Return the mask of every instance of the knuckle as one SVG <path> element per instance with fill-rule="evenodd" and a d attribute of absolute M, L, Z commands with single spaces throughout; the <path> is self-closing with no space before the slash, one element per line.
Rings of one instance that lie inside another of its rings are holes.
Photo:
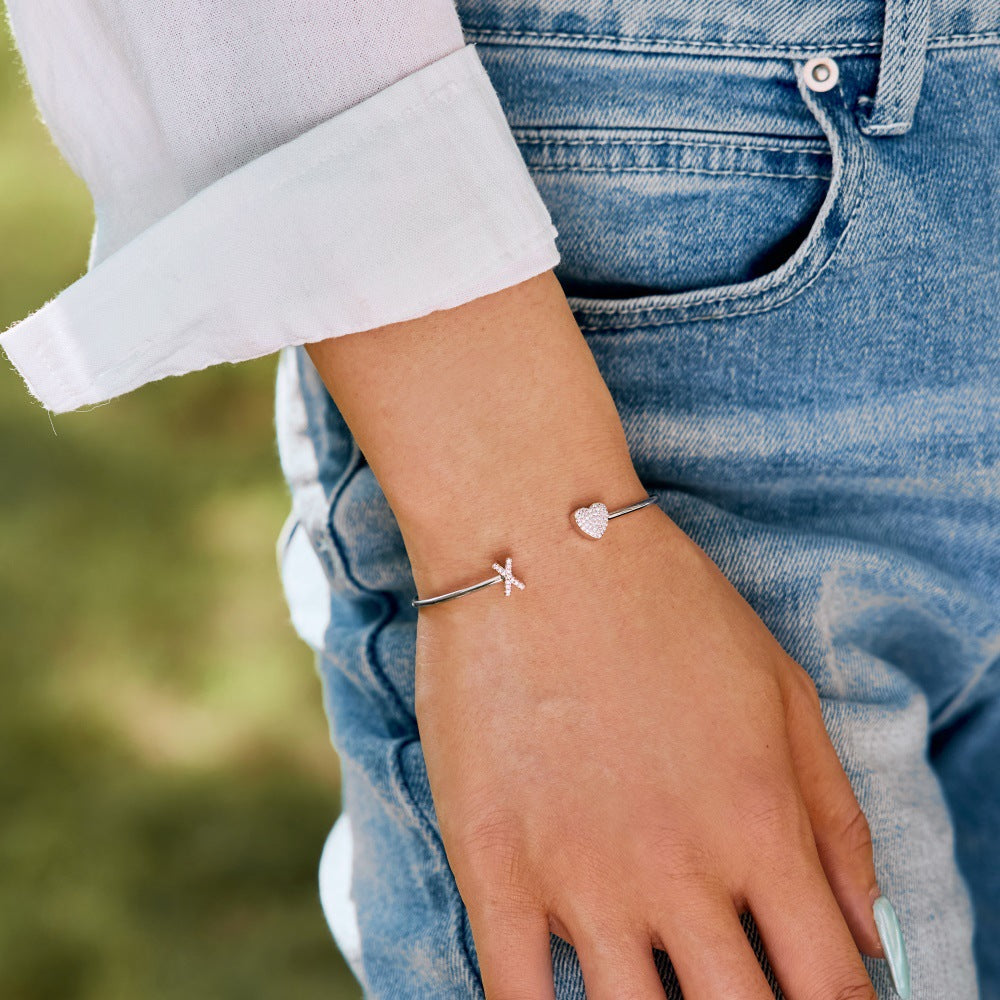
<path fill-rule="evenodd" d="M 817 687 L 811 675 L 803 666 L 793 659 L 789 658 L 789 686 L 793 696 L 799 699 L 801 703 L 809 706 L 817 712 L 821 712 L 821 698 Z"/>
<path fill-rule="evenodd" d="M 509 893 L 524 882 L 525 857 L 522 831 L 516 819 L 508 813 L 501 811 L 490 811 L 465 824 L 457 834 L 456 847 L 467 881 L 492 900 L 496 890 Z"/>
<path fill-rule="evenodd" d="M 559 913 L 574 936 L 579 937 L 593 947 L 612 946 L 616 938 L 615 932 L 629 923 L 626 914 L 629 902 L 628 891 L 617 896 L 606 880 L 583 879 L 564 882 L 561 886 L 552 888 L 551 893 L 546 898 L 550 909 Z"/>
<path fill-rule="evenodd" d="M 606 908 L 600 913 L 588 909 L 584 910 L 578 908 L 572 920 L 573 947 L 579 952 L 588 955 L 593 962 L 622 970 L 629 966 L 634 957 L 635 951 L 632 941 L 625 929 L 630 925 L 625 916 L 617 919 Z"/>
<path fill-rule="evenodd" d="M 777 843 L 785 846 L 790 840 L 796 843 L 812 841 L 812 834 L 808 816 L 795 788 L 789 784 L 772 783 L 770 787 L 757 790 L 758 794 L 743 802 L 741 819 L 746 837 L 763 845 Z"/>
<path fill-rule="evenodd" d="M 790 809 L 780 796 L 767 795 L 745 805 L 742 818 L 745 832 L 749 838 L 758 841 L 769 842 L 782 836 L 787 827 L 787 817 Z"/>
<path fill-rule="evenodd" d="M 718 866 L 708 848 L 688 840 L 680 841 L 669 835 L 655 839 L 649 855 L 655 859 L 654 872 L 660 887 L 672 893 L 678 890 L 685 891 L 714 886 L 718 879 Z"/>
<path fill-rule="evenodd" d="M 845 821 L 841 820 L 839 840 L 853 853 L 861 853 L 870 852 L 873 847 L 871 830 L 867 820 L 860 807 L 855 807 L 850 813 Z"/>
<path fill-rule="evenodd" d="M 762 803 L 744 819 L 744 840 L 752 848 L 753 872 L 748 875 L 757 884 L 763 879 L 773 884 L 780 884 L 787 889 L 813 874 L 818 863 L 816 843 L 808 812 L 799 804 L 790 805 L 779 799 L 776 803 Z"/>
<path fill-rule="evenodd" d="M 504 849 L 520 840 L 520 829 L 515 817 L 507 811 L 495 809 L 481 811 L 464 824 L 460 835 L 463 845 L 472 852 L 489 854 Z"/>

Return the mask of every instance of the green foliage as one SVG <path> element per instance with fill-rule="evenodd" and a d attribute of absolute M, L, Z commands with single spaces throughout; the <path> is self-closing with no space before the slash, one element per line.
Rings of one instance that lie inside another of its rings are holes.
<path fill-rule="evenodd" d="M 274 543 L 289 504 L 272 441 L 273 358 L 156 383 L 108 406 L 49 420 L 7 364 L 0 365 L 0 995 L 8 1000 L 136 1000 L 281 998 L 333 1000 L 361 996 L 329 935 L 319 906 L 316 878 L 319 851 L 338 810 L 338 765 L 329 741 L 310 653 L 292 631 L 274 563 Z M 61 158 L 37 116 L 18 61 L 0 23 L 0 330 L 31 312 L 84 272 L 92 222 L 87 190 Z"/>

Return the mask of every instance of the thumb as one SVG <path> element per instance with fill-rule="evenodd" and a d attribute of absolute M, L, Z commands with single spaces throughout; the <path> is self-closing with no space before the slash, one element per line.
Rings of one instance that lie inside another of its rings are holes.
<path fill-rule="evenodd" d="M 802 795 L 808 811 L 819 856 L 828 881 L 860 951 L 874 958 L 885 958 L 871 905 L 880 894 L 875 873 L 870 829 L 824 724 L 818 692 L 808 672 L 793 660 L 792 667 L 782 678 L 788 736 Z"/>

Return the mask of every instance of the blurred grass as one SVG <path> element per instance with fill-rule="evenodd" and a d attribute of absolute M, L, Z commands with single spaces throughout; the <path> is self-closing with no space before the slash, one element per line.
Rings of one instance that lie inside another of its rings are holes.
<path fill-rule="evenodd" d="M 339 1000 L 360 995 L 327 930 L 318 901 L 316 872 L 321 845 L 338 811 L 338 767 L 329 740 L 311 655 L 291 629 L 274 562 L 274 542 L 289 505 L 272 441 L 273 358 L 157 382 L 105 407 L 51 419 L 30 397 L 6 360 L 0 367 L 0 997 L 9 1000 L 142 1000 L 280 998 Z M 0 17 L 0 330 L 29 313 L 84 273 L 92 222 L 89 197 L 39 122 L 18 60 Z"/>

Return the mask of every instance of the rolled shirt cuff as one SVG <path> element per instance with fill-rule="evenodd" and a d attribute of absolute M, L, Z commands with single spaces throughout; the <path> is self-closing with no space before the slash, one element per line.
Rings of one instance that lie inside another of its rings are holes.
<path fill-rule="evenodd" d="M 210 184 L 99 263 L 53 299 L 0 336 L 0 344 L 36 399 L 56 414 L 105 401 L 156 379 L 270 354 L 278 349 L 369 329 L 447 309 L 530 278 L 560 262 L 554 225 L 518 149 L 499 101 L 473 44 L 467 44 Z"/>

